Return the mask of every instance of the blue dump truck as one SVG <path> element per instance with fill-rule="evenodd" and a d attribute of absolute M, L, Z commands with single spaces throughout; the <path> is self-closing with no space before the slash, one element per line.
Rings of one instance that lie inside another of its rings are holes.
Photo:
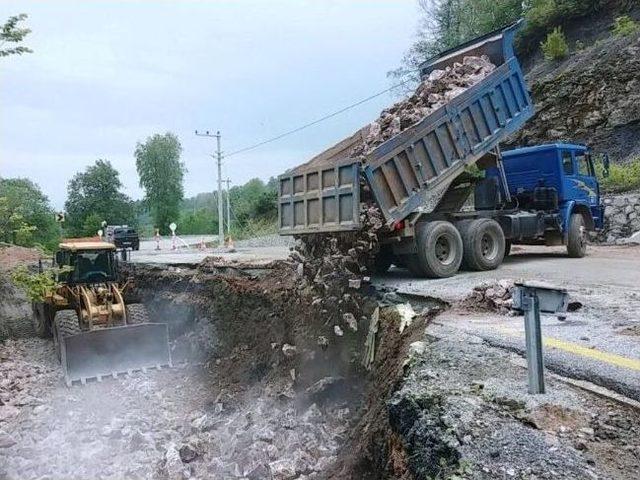
<path fill-rule="evenodd" d="M 364 201 L 373 201 L 381 211 L 387 225 L 378 232 L 381 247 L 376 260 L 376 270 L 384 271 L 393 263 L 421 276 L 436 278 L 452 276 L 462 267 L 472 270 L 497 269 L 513 244 L 566 245 L 569 257 L 583 257 L 586 251 L 587 231 L 601 229 L 603 225 L 603 211 L 591 151 L 584 145 L 558 143 L 501 151 L 499 143 L 523 126 L 533 114 L 533 105 L 512 45 L 519 22 L 461 45 L 425 62 L 420 68 L 422 79 L 432 72 L 463 61 L 464 56 L 487 56 L 496 67 L 488 76 L 418 122 L 366 153 L 364 159 L 350 157 L 354 147 L 363 142 L 366 127 L 302 165 L 279 176 L 279 234 L 300 236 L 355 231 L 363 228 L 361 210 Z"/>

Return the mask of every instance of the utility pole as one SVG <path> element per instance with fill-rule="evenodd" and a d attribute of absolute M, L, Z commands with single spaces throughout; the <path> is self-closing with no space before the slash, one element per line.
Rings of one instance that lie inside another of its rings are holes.
<path fill-rule="evenodd" d="M 223 204 L 222 181 L 222 162 L 221 139 L 220 131 L 217 131 L 215 135 L 207 131 L 204 133 L 199 133 L 196 129 L 195 133 L 197 136 L 216 137 L 217 145 L 216 156 L 212 155 L 212 157 L 217 159 L 218 181 L 218 211 L 219 225 L 218 234 L 219 238 L 218 241 L 221 246 L 224 242 L 224 209 Z"/>
<path fill-rule="evenodd" d="M 231 182 L 229 178 L 223 181 L 226 183 L 226 189 L 227 211 L 227 235 L 230 236 L 231 218 L 230 201 L 229 186 Z"/>

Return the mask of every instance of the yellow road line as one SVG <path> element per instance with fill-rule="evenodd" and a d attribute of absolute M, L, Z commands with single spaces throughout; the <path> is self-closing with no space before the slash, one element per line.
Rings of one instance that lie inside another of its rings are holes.
<path fill-rule="evenodd" d="M 546 346 L 566 351 L 575 354 L 601 361 L 619 367 L 640 371 L 640 360 L 639 360 L 586 347 L 570 342 L 550 337 L 543 337 L 543 344 Z"/>
<path fill-rule="evenodd" d="M 582 346 L 575 343 L 551 337 L 543 336 L 543 346 L 554 348 L 561 350 L 577 355 L 589 358 L 610 364 L 617 367 L 625 368 L 640 371 L 640 360 L 635 359 L 616 354 L 606 352 L 596 349 Z M 511 327 L 501 326 L 495 329 L 507 335 L 523 337 L 524 331 Z"/>

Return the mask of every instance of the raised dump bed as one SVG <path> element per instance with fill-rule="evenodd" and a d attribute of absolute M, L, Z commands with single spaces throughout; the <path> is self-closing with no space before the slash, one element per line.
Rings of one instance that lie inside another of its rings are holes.
<path fill-rule="evenodd" d="M 520 128 L 533 115 L 533 108 L 519 63 L 513 52 L 513 38 L 519 22 L 450 50 L 424 63 L 421 67 L 421 75 L 424 79 L 433 71 L 463 60 L 465 56 L 487 56 L 497 68 L 485 78 L 420 121 L 382 144 L 367 154 L 363 166 L 359 160 L 350 157 L 350 152 L 363 139 L 363 129 L 308 162 L 284 174 L 279 177 L 279 228 L 281 234 L 303 234 L 321 232 L 349 231 L 360 228 L 359 212 L 361 173 L 362 171 L 388 224 L 400 221 L 417 211 L 428 213 L 435 209 L 451 182 L 462 173 L 465 167 L 474 163 L 497 146 L 499 142 Z"/>

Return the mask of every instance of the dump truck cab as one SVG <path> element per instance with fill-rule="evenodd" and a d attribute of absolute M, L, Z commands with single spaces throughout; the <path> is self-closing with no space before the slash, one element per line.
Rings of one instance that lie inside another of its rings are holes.
<path fill-rule="evenodd" d="M 570 227 L 571 216 L 578 213 L 583 217 L 585 230 L 594 230 L 603 228 L 603 216 L 604 208 L 601 202 L 599 184 L 597 179 L 590 149 L 583 144 L 555 143 L 515 149 L 503 152 L 503 164 L 510 196 L 516 201 L 519 208 L 526 211 L 543 211 L 557 214 L 559 220 L 558 226 L 565 245 Z M 495 179 L 498 184 L 500 177 L 499 168 L 493 167 L 486 170 L 486 177 Z"/>
<path fill-rule="evenodd" d="M 33 322 L 36 333 L 42 337 L 53 337 L 56 353 L 62 365 L 66 382 L 70 386 L 75 380 L 84 383 L 91 378 L 100 381 L 104 377 L 156 367 L 171 366 L 171 358 L 168 343 L 168 331 L 166 323 L 151 323 L 146 307 L 140 303 L 126 303 L 123 293 L 128 284 L 119 282 L 116 255 L 116 247 L 113 243 L 90 239 L 70 239 L 61 243 L 54 257 L 54 265 L 57 269 L 57 283 L 55 287 L 46 291 L 42 300 L 33 303 Z"/>

